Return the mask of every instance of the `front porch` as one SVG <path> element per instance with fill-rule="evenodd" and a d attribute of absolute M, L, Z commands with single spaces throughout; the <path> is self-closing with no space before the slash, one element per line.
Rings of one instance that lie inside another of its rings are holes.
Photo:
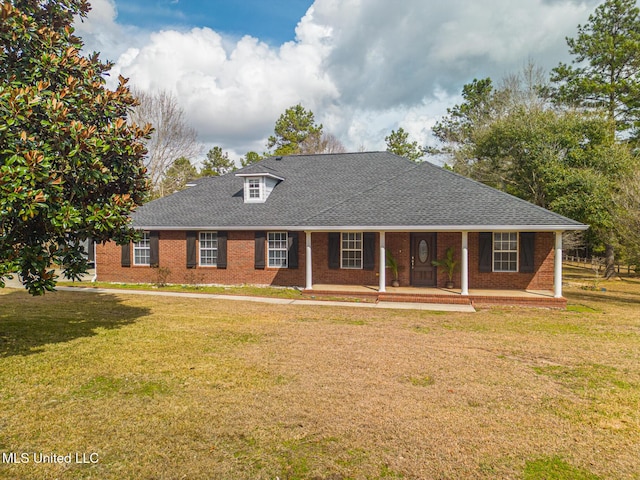
<path fill-rule="evenodd" d="M 514 306 L 565 309 L 567 303 L 566 299 L 554 297 L 554 291 L 536 290 L 506 290 L 470 289 L 467 295 L 463 295 L 460 289 L 430 288 L 420 287 L 394 287 L 388 286 L 381 293 L 378 286 L 360 285 L 342 285 L 314 284 L 312 289 L 304 289 L 303 294 L 308 297 L 346 297 L 357 298 L 373 302 L 383 301 L 390 302 L 430 303 L 452 305 L 470 305 L 474 307 L 493 306 Z"/>
<path fill-rule="evenodd" d="M 461 231 L 367 232 L 363 233 L 306 231 L 305 274 L 304 291 L 307 296 L 346 296 L 378 301 L 415 302 L 466 305 L 505 305 L 556 308 L 566 308 L 566 301 L 562 296 L 562 231 L 516 232 L 498 233 Z M 443 266 L 436 266 L 434 260 L 443 259 L 451 249 L 455 263 L 451 277 Z M 395 272 L 387 269 L 387 254 L 396 260 Z M 356 264 L 350 265 L 345 259 L 352 260 L 353 249 L 356 253 Z M 443 289 L 450 279 L 456 289 Z M 392 279 L 397 280 L 402 287 L 391 287 Z M 327 251 L 329 260 L 322 254 Z"/>

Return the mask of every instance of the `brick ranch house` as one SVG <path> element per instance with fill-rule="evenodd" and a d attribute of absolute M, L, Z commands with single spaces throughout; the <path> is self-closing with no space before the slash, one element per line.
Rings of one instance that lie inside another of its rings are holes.
<path fill-rule="evenodd" d="M 97 281 L 156 283 L 161 266 L 169 284 L 253 284 L 303 287 L 305 291 L 319 294 L 333 285 L 374 286 L 377 295 L 392 295 L 391 274 L 385 266 L 387 251 L 398 261 L 400 287 L 414 287 L 413 302 L 423 293 L 425 301 L 442 301 L 437 294 L 449 280 L 443 268 L 433 266 L 432 260 L 442 259 L 450 246 L 459 265 L 454 275 L 455 296 L 464 302 L 476 289 L 549 291 L 547 305 L 562 307 L 562 232 L 583 229 L 587 226 L 426 162 L 419 164 L 386 152 L 271 157 L 225 176 L 199 179 L 187 189 L 141 206 L 132 216 L 133 225 L 144 232 L 142 240 L 122 247 L 110 242 L 96 247 Z"/>

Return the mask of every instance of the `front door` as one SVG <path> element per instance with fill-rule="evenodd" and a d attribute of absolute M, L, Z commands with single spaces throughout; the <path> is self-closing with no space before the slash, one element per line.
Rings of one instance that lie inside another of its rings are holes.
<path fill-rule="evenodd" d="M 413 233 L 411 236 L 411 283 L 413 286 L 434 287 L 437 285 L 437 276 L 436 267 L 432 266 L 432 261 L 436 259 L 436 233 Z"/>

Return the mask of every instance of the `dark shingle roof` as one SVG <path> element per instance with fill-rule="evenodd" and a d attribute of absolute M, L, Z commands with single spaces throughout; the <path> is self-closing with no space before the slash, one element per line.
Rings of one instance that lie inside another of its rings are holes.
<path fill-rule="evenodd" d="M 133 225 L 140 228 L 229 229 L 272 227 L 302 230 L 306 227 L 321 229 L 356 227 L 373 230 L 383 226 L 387 229 L 460 229 L 479 230 L 484 227 L 503 228 L 530 227 L 534 229 L 584 229 L 584 225 L 429 163 L 416 164 L 404 158 L 385 152 L 271 157 L 230 174 L 199 180 L 195 186 L 144 205 L 133 214 Z M 265 203 L 243 203 L 243 180 L 236 173 L 268 173 L 284 178 L 275 188 Z"/>

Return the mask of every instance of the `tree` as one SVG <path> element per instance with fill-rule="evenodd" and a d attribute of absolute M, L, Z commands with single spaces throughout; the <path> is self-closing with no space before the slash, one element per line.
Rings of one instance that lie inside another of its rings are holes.
<path fill-rule="evenodd" d="M 0 285 L 4 286 L 2 278 L 17 272 L 29 293 L 36 295 L 55 289 L 56 277 L 50 268 L 53 263 L 61 265 L 67 278 L 76 278 L 88 268 L 82 242 L 90 238 L 103 242 L 113 239 L 120 243 L 127 242 L 136 235 L 129 225 L 129 213 L 144 201 L 148 189 L 143 160 L 145 154 L 144 141 L 152 131 L 149 125 L 143 128 L 127 123 L 127 115 L 136 102 L 122 77 L 114 92 L 105 87 L 104 75 L 110 70 L 112 64 L 100 62 L 97 52 L 87 57 L 80 54 L 83 42 L 73 34 L 72 22 L 75 16 L 85 17 L 90 8 L 85 0 L 48 1 L 44 2 L 11 0 L 0 3 Z"/>
<path fill-rule="evenodd" d="M 473 133 L 475 129 L 495 118 L 496 96 L 491 78 L 480 79 L 475 79 L 469 84 L 464 85 L 462 91 L 463 103 L 447 109 L 447 115 L 441 120 L 437 122 L 433 128 L 434 135 L 445 147 L 438 152 L 451 153 L 473 143 Z"/>
<path fill-rule="evenodd" d="M 605 248 L 609 275 L 613 272 L 613 248 L 624 240 L 619 234 L 625 217 L 618 201 L 620 188 L 637 164 L 629 149 L 614 142 L 612 122 L 604 116 L 586 111 L 554 108 L 542 94 L 547 89 L 539 71 L 528 66 L 520 76 L 507 78 L 499 88 L 494 88 L 490 79 L 476 80 L 463 88 L 464 102 L 448 110 L 448 115 L 434 126 L 434 133 L 444 146 L 438 153 L 448 153 L 453 163 L 453 170 L 457 172 L 588 224 L 593 228 L 586 237 L 592 248 Z"/>
<path fill-rule="evenodd" d="M 476 133 L 484 128 L 503 114 L 505 93 L 496 90 L 490 77 L 481 80 L 475 79 L 469 84 L 464 85 L 462 91 L 463 103 L 447 109 L 447 115 L 433 126 L 432 132 L 442 146 L 428 149 L 428 153 L 434 155 L 446 155 L 454 171 L 500 189 L 499 174 L 493 169 L 484 172 L 484 164 L 476 161 L 474 150 Z"/>
<path fill-rule="evenodd" d="M 215 145 L 207 154 L 207 159 L 203 162 L 203 166 L 200 173 L 201 176 L 219 176 L 236 170 L 236 167 L 233 161 L 229 157 L 227 152 L 223 152 L 221 147 Z"/>
<path fill-rule="evenodd" d="M 148 151 L 145 163 L 147 168 L 152 190 L 155 197 L 163 196 L 160 191 L 164 176 L 175 160 L 180 157 L 193 158 L 198 156 L 202 150 L 202 146 L 198 143 L 196 130 L 188 125 L 184 111 L 179 105 L 175 96 L 167 91 L 146 92 L 141 90 L 132 91 L 140 103 L 129 116 L 130 120 L 138 124 L 145 123 L 151 123 L 154 127 L 154 132 L 146 144 Z"/>
<path fill-rule="evenodd" d="M 590 16 L 588 24 L 578 27 L 578 36 L 574 38 L 566 38 L 570 53 L 575 57 L 571 66 L 561 63 L 553 71 L 551 78 L 555 85 L 549 90 L 557 103 L 590 109 L 602 109 L 607 112 L 608 117 L 615 122 L 615 131 L 629 131 L 630 136 L 637 139 L 640 133 L 640 42 L 640 13 L 635 0 L 608 0 L 596 8 L 595 13 Z"/>
<path fill-rule="evenodd" d="M 475 79 L 470 83 L 463 86 L 462 92 L 463 102 L 447 110 L 447 115 L 433 126 L 433 134 L 442 146 L 438 148 L 429 148 L 426 153 L 450 156 L 454 171 L 499 188 L 502 181 L 500 174 L 494 170 L 494 165 L 475 161 L 475 135 L 515 109 L 522 108 L 543 108 L 548 101 L 540 93 L 548 86 L 545 71 L 532 62 L 527 62 L 519 73 L 506 75 L 496 88 L 490 78 Z"/>
<path fill-rule="evenodd" d="M 623 214 L 617 199 L 621 193 L 621 187 L 632 172 L 634 162 L 628 146 L 614 142 L 610 135 L 610 122 L 605 118 L 573 111 L 560 112 L 549 109 L 521 107 L 498 120 L 476 135 L 475 154 L 480 162 L 486 161 L 501 171 L 504 182 L 502 189 L 514 195 L 553 211 L 590 225 L 589 236 L 592 244 L 613 244 L 617 242 L 616 224 Z"/>
<path fill-rule="evenodd" d="M 617 231 L 620 241 L 621 248 L 628 264 L 636 266 L 636 272 L 640 274 L 640 170 L 636 168 L 619 186 L 619 190 L 614 200 L 618 206 L 621 213 L 621 217 L 617 223 Z"/>
<path fill-rule="evenodd" d="M 498 189 L 507 190 L 508 178 L 502 164 L 491 157 L 477 159 L 477 136 L 497 121 L 520 109 L 539 109 L 546 108 L 548 102 L 541 92 L 548 86 L 545 72 L 533 63 L 528 61 L 519 72 L 505 76 L 496 88 L 490 78 L 479 80 L 475 79 L 469 84 L 464 85 L 462 91 L 464 102 L 447 110 L 447 116 L 437 122 L 433 129 L 434 136 L 440 141 L 442 147 L 428 149 L 429 154 L 447 155 L 452 163 L 451 168 L 456 172 L 475 179 Z"/>
<path fill-rule="evenodd" d="M 332 134 L 317 132 L 319 133 L 310 134 L 300 145 L 300 149 L 299 153 L 304 154 L 322 154 L 341 153 L 345 153 L 346 149 L 342 143 Z"/>
<path fill-rule="evenodd" d="M 425 149 L 419 146 L 417 141 L 410 142 L 408 132 L 405 132 L 401 126 L 397 131 L 392 130 L 391 134 L 384 139 L 387 145 L 387 151 L 409 159 L 412 161 L 417 162 L 425 155 Z"/>
<path fill-rule="evenodd" d="M 640 12 L 634 0 L 608 0 L 596 8 L 585 26 L 578 26 L 578 37 L 567 39 L 570 53 L 575 56 L 572 65 L 561 64 L 553 70 L 552 81 L 556 84 L 549 90 L 556 103 L 569 105 L 590 110 L 604 110 L 611 121 L 611 137 L 617 132 L 626 132 L 626 136 L 635 142 L 640 140 L 640 62 Z M 613 243 L 607 243 L 606 248 L 606 270 L 605 277 L 609 278 L 615 275 L 614 263 L 615 255 Z"/>
<path fill-rule="evenodd" d="M 301 153 L 302 143 L 310 136 L 316 135 L 321 136 L 323 126 L 315 124 L 314 114 L 298 104 L 287 109 L 279 118 L 276 122 L 274 129 L 275 135 L 270 136 L 268 140 L 267 147 L 269 150 L 275 148 L 271 154 L 275 156 L 281 156 Z"/>
<path fill-rule="evenodd" d="M 256 152 L 254 151 L 249 151 L 245 156 L 241 158 L 241 167 L 245 167 L 254 163 L 256 163 L 263 159 L 263 157 Z"/>
<path fill-rule="evenodd" d="M 199 174 L 196 168 L 187 157 L 180 157 L 174 161 L 171 167 L 167 171 L 161 185 L 161 190 L 162 196 L 176 192 L 185 189 L 188 181 L 198 178 Z"/>

